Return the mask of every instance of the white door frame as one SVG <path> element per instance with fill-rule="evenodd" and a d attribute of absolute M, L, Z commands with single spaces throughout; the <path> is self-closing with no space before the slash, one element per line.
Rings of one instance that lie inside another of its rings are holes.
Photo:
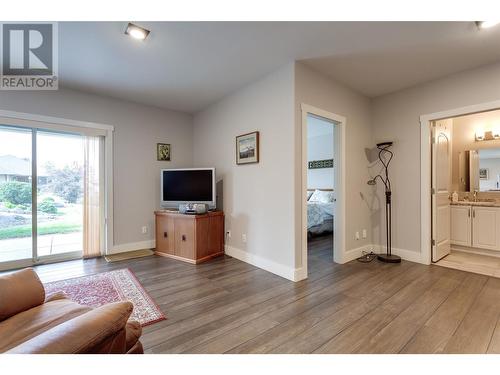
<path fill-rule="evenodd" d="M 421 172 L 420 178 L 421 182 L 421 187 L 420 191 L 421 199 L 421 238 L 422 262 L 426 264 L 431 264 L 432 255 L 431 254 L 432 249 L 431 242 L 432 237 L 431 184 L 431 132 L 430 127 L 432 121 L 494 110 L 500 109 L 500 100 L 490 102 L 472 105 L 435 113 L 428 114 L 420 116 L 421 134 L 421 156 L 420 160 Z"/>
<path fill-rule="evenodd" d="M 104 145 L 104 182 L 105 186 L 104 209 L 103 237 L 101 241 L 101 246 L 106 254 L 112 252 L 114 239 L 113 241 L 113 138 L 114 126 L 112 125 L 82 121 L 35 114 L 18 112 L 5 110 L 0 110 L 0 116 L 7 124 L 36 128 L 57 128 L 57 124 L 69 128 L 80 128 L 97 129 L 105 132 Z M 45 260 L 36 263 L 41 264 L 48 262 L 55 262 L 75 258 L 74 252 L 67 254 L 56 254 L 52 256 L 45 257 Z M 6 269 L 22 267 L 33 265 L 32 260 L 24 260 L 20 261 L 3 262 L 2 269 Z M 36 153 L 32 158 L 32 163 L 36 163 Z"/>
<path fill-rule="evenodd" d="M 334 232 L 333 257 L 334 262 L 339 263 L 345 263 L 344 257 L 345 249 L 345 144 L 345 132 L 346 118 L 342 116 L 302 103 L 301 105 L 302 117 L 302 182 L 301 186 L 302 224 L 301 238 L 302 246 L 302 271 L 304 276 L 307 277 L 307 174 L 307 148 L 308 144 L 307 139 L 307 115 L 310 114 L 330 120 L 335 123 L 334 130 L 334 160 L 335 164 L 334 173 L 334 192 L 337 199 L 334 206 Z"/>

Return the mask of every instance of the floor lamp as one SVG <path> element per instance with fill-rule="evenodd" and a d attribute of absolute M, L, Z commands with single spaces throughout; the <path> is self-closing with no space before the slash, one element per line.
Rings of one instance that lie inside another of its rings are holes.
<path fill-rule="evenodd" d="M 401 263 L 401 257 L 392 254 L 392 239 L 391 196 L 391 185 L 388 173 L 388 168 L 393 156 L 393 152 L 389 150 L 393 143 L 394 142 L 384 142 L 376 144 L 379 150 L 378 157 L 384 167 L 385 174 L 383 177 L 380 173 L 372 179 L 368 181 L 368 185 L 376 185 L 377 178 L 381 180 L 385 187 L 385 193 L 386 225 L 386 254 L 378 254 L 377 258 L 382 262 L 393 263 Z M 385 155 L 390 155 L 386 161 Z"/>

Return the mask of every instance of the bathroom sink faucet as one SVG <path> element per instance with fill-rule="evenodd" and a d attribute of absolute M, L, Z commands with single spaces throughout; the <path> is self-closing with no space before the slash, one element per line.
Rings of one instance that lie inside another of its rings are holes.
<path fill-rule="evenodd" d="M 473 197 L 473 201 L 476 202 L 477 202 L 477 195 L 478 191 L 476 190 L 474 190 Z"/>

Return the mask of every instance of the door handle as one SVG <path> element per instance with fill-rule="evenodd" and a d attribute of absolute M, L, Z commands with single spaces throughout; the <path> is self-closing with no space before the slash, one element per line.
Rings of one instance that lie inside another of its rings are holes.
<path fill-rule="evenodd" d="M 182 235 L 181 239 L 183 240 L 181 241 L 186 241 L 186 235 Z"/>
<path fill-rule="evenodd" d="M 164 234 L 164 238 L 167 238 L 168 236 L 168 234 L 165 230 Z"/>
<path fill-rule="evenodd" d="M 475 211 L 473 208 L 472 211 L 473 218 L 475 218 Z"/>

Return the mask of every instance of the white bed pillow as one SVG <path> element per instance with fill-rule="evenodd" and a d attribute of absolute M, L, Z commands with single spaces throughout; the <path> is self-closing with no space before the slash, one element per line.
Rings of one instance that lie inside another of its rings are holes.
<path fill-rule="evenodd" d="M 327 203 L 332 203 L 334 198 L 333 196 L 333 192 L 329 191 L 327 191 L 315 190 L 309 200 L 310 202 Z"/>

